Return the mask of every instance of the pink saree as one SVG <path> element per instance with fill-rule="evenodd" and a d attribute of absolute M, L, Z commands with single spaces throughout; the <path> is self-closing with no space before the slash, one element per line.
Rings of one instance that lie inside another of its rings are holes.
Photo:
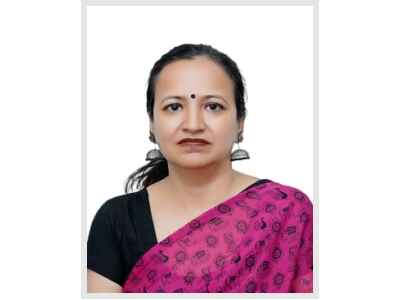
<path fill-rule="evenodd" d="M 148 250 L 133 267 L 123 286 L 122 292 L 127 293 L 311 293 L 313 284 L 313 213 L 312 204 L 306 195 L 299 190 L 292 187 L 270 181 L 250 188 L 237 194 L 203 213 L 171 234 Z"/>

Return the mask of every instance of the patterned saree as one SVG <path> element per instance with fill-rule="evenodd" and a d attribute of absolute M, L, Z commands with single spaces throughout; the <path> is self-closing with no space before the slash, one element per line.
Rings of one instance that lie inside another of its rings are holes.
<path fill-rule="evenodd" d="M 311 293 L 313 284 L 313 213 L 312 204 L 306 195 L 298 189 L 267 180 L 267 182 L 257 185 L 237 194 L 203 213 L 171 234 L 148 250 L 133 267 L 123 286 L 122 292 L 127 293 Z"/>

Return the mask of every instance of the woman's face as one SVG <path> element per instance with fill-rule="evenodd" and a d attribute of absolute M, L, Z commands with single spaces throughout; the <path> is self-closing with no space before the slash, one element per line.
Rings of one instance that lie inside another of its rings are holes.
<path fill-rule="evenodd" d="M 233 144 L 236 140 L 238 133 L 243 127 L 243 121 L 238 122 L 236 118 L 236 109 L 234 97 L 234 87 L 232 81 L 221 67 L 205 56 L 199 56 L 192 59 L 184 59 L 169 64 L 162 69 L 158 76 L 155 86 L 154 118 L 149 127 L 153 133 L 162 153 L 168 162 L 184 167 L 200 167 L 223 160 L 229 160 Z M 204 139 L 210 143 L 205 145 L 178 144 L 184 138 Z"/>

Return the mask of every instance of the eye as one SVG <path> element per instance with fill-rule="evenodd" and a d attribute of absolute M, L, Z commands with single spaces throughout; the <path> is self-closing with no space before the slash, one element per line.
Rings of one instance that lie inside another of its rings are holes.
<path fill-rule="evenodd" d="M 211 108 L 211 111 L 221 111 L 225 109 L 224 106 L 220 105 L 222 104 L 216 103 L 209 103 L 205 106 L 207 106 Z"/>
<path fill-rule="evenodd" d="M 177 108 L 181 106 L 179 103 L 173 103 L 169 105 L 168 104 L 165 108 L 164 106 L 164 110 L 168 110 L 172 112 L 178 111 L 177 110 Z M 170 109 L 168 108 L 172 108 L 172 110 Z"/>

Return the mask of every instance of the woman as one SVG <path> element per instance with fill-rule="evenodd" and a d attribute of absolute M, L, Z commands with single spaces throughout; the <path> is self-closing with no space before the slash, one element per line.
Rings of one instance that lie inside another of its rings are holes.
<path fill-rule="evenodd" d="M 233 144 L 242 141 L 246 110 L 244 81 L 236 64 L 226 55 L 207 45 L 184 44 L 174 48 L 160 58 L 152 68 L 148 82 L 147 97 L 147 110 L 150 122 L 150 140 L 161 148 L 149 151 L 146 158 L 150 162 L 130 176 L 125 187 L 125 194 L 106 201 L 98 211 L 92 223 L 88 240 L 88 292 L 178 292 L 182 293 L 203 292 L 207 293 L 256 292 L 312 292 L 312 205 L 307 196 L 298 189 L 266 179 L 262 179 L 233 170 L 231 161 L 249 158 L 248 152 L 240 148 L 231 153 Z M 127 193 L 135 184 L 139 191 Z"/>

